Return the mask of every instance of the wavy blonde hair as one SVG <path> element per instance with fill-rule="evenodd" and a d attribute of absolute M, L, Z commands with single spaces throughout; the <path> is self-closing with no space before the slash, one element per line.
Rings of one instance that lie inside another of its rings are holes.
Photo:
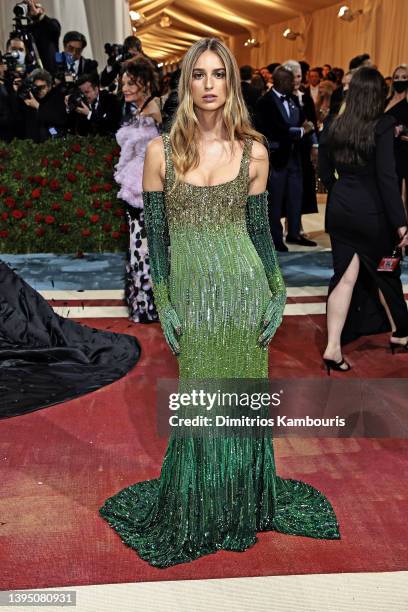
<path fill-rule="evenodd" d="M 231 52 L 222 41 L 216 38 L 205 38 L 199 40 L 190 47 L 183 59 L 182 67 L 178 90 L 179 104 L 170 133 L 170 139 L 177 184 L 190 169 L 198 167 L 200 159 L 197 142 L 197 132 L 199 128 L 199 122 L 195 111 L 191 89 L 193 69 L 202 53 L 208 50 L 216 53 L 223 63 L 226 71 L 226 100 L 223 110 L 223 120 L 231 146 L 236 139 L 241 141 L 248 137 L 259 142 L 264 143 L 264 138 L 251 125 L 247 109 L 243 98 L 238 67 L 235 59 Z"/>

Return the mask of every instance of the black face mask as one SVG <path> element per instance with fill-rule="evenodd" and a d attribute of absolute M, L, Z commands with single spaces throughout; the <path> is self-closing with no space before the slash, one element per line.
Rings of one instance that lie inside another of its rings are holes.
<path fill-rule="evenodd" d="M 393 82 L 393 84 L 394 90 L 398 93 L 402 93 L 408 89 L 408 80 L 397 80 Z"/>

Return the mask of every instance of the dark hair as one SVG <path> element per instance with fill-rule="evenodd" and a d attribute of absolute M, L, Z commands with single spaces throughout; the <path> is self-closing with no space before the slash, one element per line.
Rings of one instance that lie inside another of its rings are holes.
<path fill-rule="evenodd" d="M 241 80 L 250 80 L 252 77 L 253 72 L 253 68 L 249 65 L 245 65 L 240 67 L 240 76 Z"/>
<path fill-rule="evenodd" d="M 13 33 L 7 41 L 6 46 L 7 49 L 10 46 L 12 41 L 15 40 L 19 40 L 24 43 L 25 49 L 26 47 L 26 45 L 24 41 L 19 34 L 15 33 L 13 36 Z"/>
<path fill-rule="evenodd" d="M 76 86 L 80 87 L 79 86 L 89 82 L 94 88 L 96 88 L 100 86 L 100 80 L 99 75 L 95 72 L 88 74 L 84 74 L 79 77 L 76 82 Z"/>
<path fill-rule="evenodd" d="M 332 70 L 330 70 L 326 76 L 325 79 L 326 81 L 330 81 L 334 83 L 338 82 L 337 81 L 337 78 L 336 73 Z"/>
<path fill-rule="evenodd" d="M 322 78 L 321 68 L 319 67 L 314 67 L 309 69 L 309 75 L 310 73 L 310 72 L 314 72 L 318 73 L 320 79 L 321 78 Z"/>
<path fill-rule="evenodd" d="M 304 83 L 306 79 L 306 75 L 310 68 L 310 64 L 308 62 L 300 60 L 299 63 L 301 67 L 302 77 L 302 83 Z"/>
<path fill-rule="evenodd" d="M 141 41 L 138 37 L 134 36 L 129 36 L 125 38 L 124 42 L 124 46 L 127 51 L 131 48 L 136 48 L 137 51 L 140 52 L 142 51 L 142 45 Z"/>
<path fill-rule="evenodd" d="M 30 81 L 34 83 L 37 80 L 41 80 L 45 82 L 46 83 L 48 87 L 52 87 L 53 80 L 51 74 L 47 71 L 43 69 L 39 68 L 32 71 L 29 76 Z"/>
<path fill-rule="evenodd" d="M 372 152 L 375 145 L 375 127 L 378 120 L 384 111 L 387 91 L 385 80 L 378 70 L 371 67 L 363 67 L 356 71 L 351 80 L 347 95 L 347 99 L 344 112 L 335 118 L 329 128 L 329 139 L 336 163 L 351 165 L 364 165 Z"/>
<path fill-rule="evenodd" d="M 323 68 L 326 67 L 330 68 L 328 69 L 330 70 L 332 69 L 331 65 L 327 63 L 326 62 L 323 66 Z"/>
<path fill-rule="evenodd" d="M 276 62 L 274 63 L 272 63 L 267 66 L 268 71 L 269 71 L 272 75 L 274 71 L 280 64 Z"/>
<path fill-rule="evenodd" d="M 152 96 L 158 92 L 158 76 L 152 63 L 147 59 L 142 58 L 137 61 L 128 63 L 121 71 L 122 76 L 126 73 L 134 79 L 140 81 L 146 89 L 150 84 Z"/>
<path fill-rule="evenodd" d="M 170 90 L 174 90 L 178 88 L 180 78 L 181 74 L 181 69 L 176 69 L 176 70 L 172 72 L 170 76 L 170 80 L 169 84 Z"/>
<path fill-rule="evenodd" d="M 364 62 L 370 59 L 370 55 L 366 53 L 357 56 L 351 59 L 349 65 L 349 70 L 353 70 L 358 68 L 363 65 Z"/>
<path fill-rule="evenodd" d="M 77 31 L 70 31 L 65 34 L 65 35 L 63 39 L 63 44 L 64 46 L 70 42 L 81 42 L 82 46 L 82 50 L 83 48 L 84 50 L 87 45 L 87 40 L 85 36 L 81 33 Z"/>

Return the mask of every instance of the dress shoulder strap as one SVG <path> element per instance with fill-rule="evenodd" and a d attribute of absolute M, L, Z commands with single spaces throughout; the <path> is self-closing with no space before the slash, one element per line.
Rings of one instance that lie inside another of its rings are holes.
<path fill-rule="evenodd" d="M 249 167 L 251 156 L 252 145 L 253 141 L 252 138 L 245 138 L 241 162 L 240 175 L 244 177 L 249 182 Z"/>
<path fill-rule="evenodd" d="M 165 156 L 165 180 L 167 185 L 170 186 L 172 185 L 175 179 L 175 173 L 172 158 L 172 152 L 170 139 L 170 135 L 167 133 L 163 133 L 162 136 L 163 143 Z"/>

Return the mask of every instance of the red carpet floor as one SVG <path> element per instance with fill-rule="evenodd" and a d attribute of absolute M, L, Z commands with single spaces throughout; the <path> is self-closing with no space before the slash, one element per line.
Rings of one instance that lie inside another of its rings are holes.
<path fill-rule="evenodd" d="M 332 503 L 338 517 L 342 539 L 338 541 L 322 541 L 270 532 L 259 534 L 257 543 L 244 553 L 218 552 L 190 563 L 163 570 L 152 568 L 122 543 L 114 531 L 98 516 L 98 509 L 105 499 L 127 485 L 158 476 L 166 445 L 156 432 L 155 378 L 177 376 L 177 364 L 164 342 L 158 325 L 130 325 L 126 320 L 86 319 L 85 324 L 135 334 L 141 342 L 143 354 L 139 364 L 126 378 L 91 395 L 29 414 L 0 422 L 0 590 L 125 582 L 347 572 L 374 572 L 408 570 L 408 495 L 406 481 L 408 470 L 408 441 L 387 439 L 281 438 L 274 441 L 279 476 L 302 479 L 323 491 Z M 324 316 L 288 316 L 271 346 L 271 377 L 325 377 L 320 358 L 324 336 Z M 387 336 L 377 336 L 354 342 L 345 352 L 354 367 L 348 376 L 405 378 L 408 370 L 408 354 L 391 355 L 386 349 Z"/>

